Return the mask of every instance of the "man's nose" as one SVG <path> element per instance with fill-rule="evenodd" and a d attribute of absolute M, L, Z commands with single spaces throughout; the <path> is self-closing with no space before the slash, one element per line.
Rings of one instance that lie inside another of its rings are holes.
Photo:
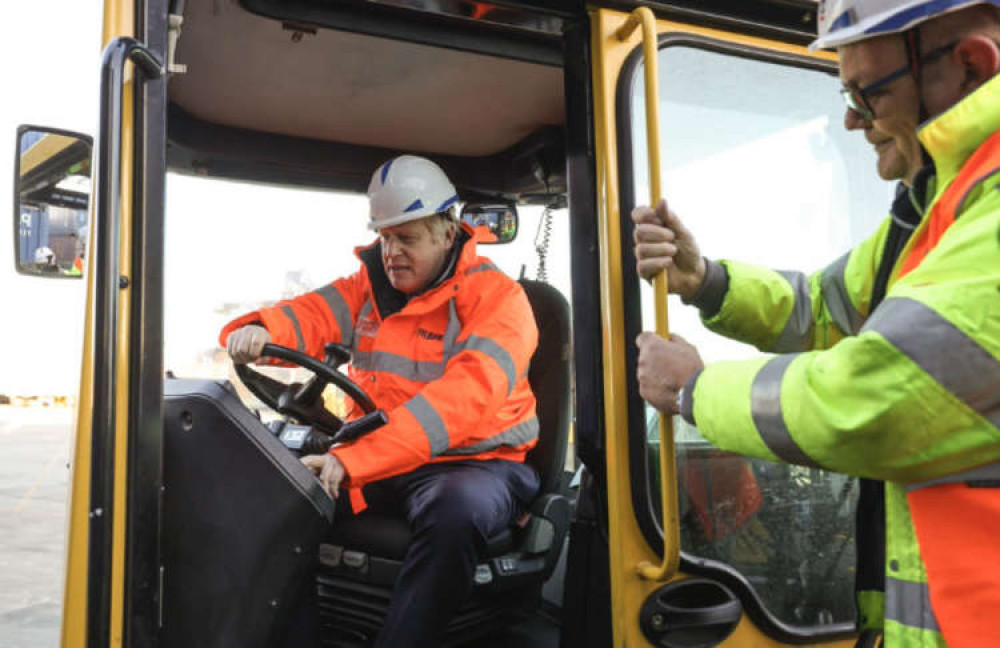
<path fill-rule="evenodd" d="M 867 122 L 862 116 L 853 109 L 849 107 L 845 108 L 844 123 L 845 130 L 855 130 L 863 128 Z"/>

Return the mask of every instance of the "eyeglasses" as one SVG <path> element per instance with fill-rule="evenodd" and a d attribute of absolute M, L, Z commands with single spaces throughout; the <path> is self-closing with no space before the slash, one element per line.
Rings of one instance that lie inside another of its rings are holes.
<path fill-rule="evenodd" d="M 875 119 L 875 115 L 868 98 L 874 92 L 892 83 L 909 72 L 913 66 L 908 64 L 862 88 L 855 82 L 851 82 L 841 88 L 840 93 L 847 107 L 865 121 L 871 121 Z M 918 60 L 918 66 L 932 62 L 944 56 L 957 46 L 958 40 L 943 45 L 928 52 Z"/>

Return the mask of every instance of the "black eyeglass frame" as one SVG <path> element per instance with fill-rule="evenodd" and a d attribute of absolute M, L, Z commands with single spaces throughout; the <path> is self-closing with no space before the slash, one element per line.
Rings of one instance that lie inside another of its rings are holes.
<path fill-rule="evenodd" d="M 903 66 L 883 77 L 862 88 L 857 83 L 853 81 L 841 87 L 840 93 L 847 107 L 854 112 L 865 121 L 871 121 L 875 119 L 875 115 L 868 98 L 871 93 L 892 83 L 918 67 L 935 60 L 949 53 L 958 45 L 960 41 L 952 41 L 931 50 L 919 58 L 916 65 L 908 64 Z"/>

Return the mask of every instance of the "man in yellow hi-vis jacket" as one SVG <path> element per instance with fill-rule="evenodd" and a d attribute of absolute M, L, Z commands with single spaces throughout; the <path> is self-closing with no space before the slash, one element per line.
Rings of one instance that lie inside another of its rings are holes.
<path fill-rule="evenodd" d="M 879 171 L 885 178 L 893 164 L 913 160 L 904 136 L 892 130 L 911 121 L 930 164 L 913 175 L 907 199 L 916 207 L 915 230 L 899 234 L 889 218 L 872 237 L 813 277 L 700 258 L 694 239 L 664 204 L 633 212 L 639 273 L 648 278 L 666 268 L 671 290 L 699 306 L 709 329 L 779 355 L 703 366 L 696 350 L 681 339 L 664 340 L 645 332 L 639 338 L 638 380 L 643 397 L 663 412 L 680 413 L 717 447 L 755 457 L 818 467 L 885 482 L 883 524 L 885 531 L 883 578 L 858 573 L 864 585 L 884 586 L 884 595 L 869 590 L 860 600 L 862 627 L 883 627 L 886 646 L 986 646 L 1000 637 L 997 541 L 1000 531 L 1000 172 L 1000 19 L 995 0 L 837 0 L 821 3 L 818 47 L 838 47 L 848 127 L 863 129 L 879 156 Z M 882 548 L 860 542 L 858 553 L 876 555 Z"/>

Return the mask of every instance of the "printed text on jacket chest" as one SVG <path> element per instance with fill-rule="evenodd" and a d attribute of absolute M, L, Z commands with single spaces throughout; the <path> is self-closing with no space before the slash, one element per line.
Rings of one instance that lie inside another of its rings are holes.
<path fill-rule="evenodd" d="M 422 339 L 436 341 L 443 341 L 444 337 L 443 333 L 436 333 L 432 331 L 422 328 L 417 328 L 417 336 Z"/>

